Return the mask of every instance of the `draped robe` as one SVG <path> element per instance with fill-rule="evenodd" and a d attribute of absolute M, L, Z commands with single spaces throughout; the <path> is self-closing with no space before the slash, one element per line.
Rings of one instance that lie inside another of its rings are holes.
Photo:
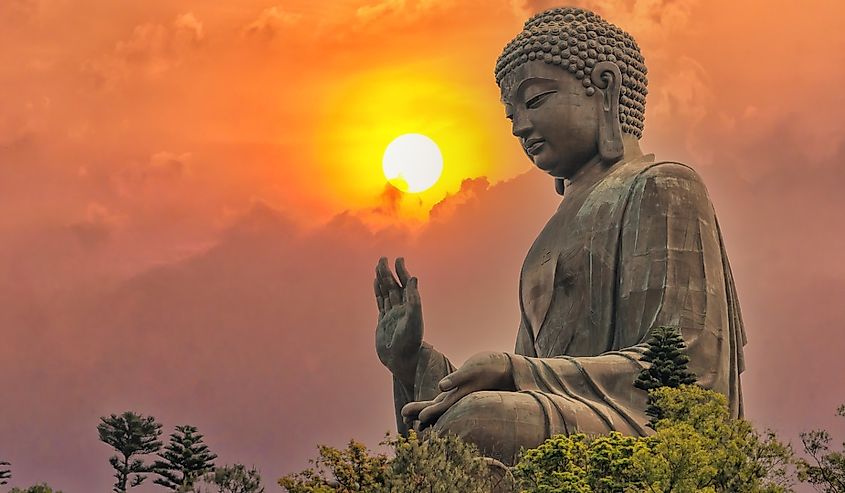
<path fill-rule="evenodd" d="M 647 435 L 646 393 L 632 385 L 647 363 L 641 361 L 652 327 L 677 326 L 686 344 L 691 367 L 701 386 L 726 394 L 732 416 L 742 416 L 740 374 L 743 370 L 744 330 L 731 272 L 715 213 L 702 181 L 691 168 L 676 162 L 654 162 L 651 155 L 612 165 L 568 186 L 564 199 L 530 248 L 520 274 L 521 319 L 514 354 L 510 354 L 516 392 L 477 392 L 462 399 L 439 418 L 435 427 L 462 435 L 490 455 L 511 463 L 517 450 L 535 446 L 543 439 L 558 433 L 604 433 L 615 430 L 630 435 Z M 406 402 L 431 399 L 438 394 L 437 381 L 455 369 L 448 359 L 428 344 L 423 344 L 413 390 L 394 379 L 394 391 L 399 431 L 407 432 L 398 411 Z"/>

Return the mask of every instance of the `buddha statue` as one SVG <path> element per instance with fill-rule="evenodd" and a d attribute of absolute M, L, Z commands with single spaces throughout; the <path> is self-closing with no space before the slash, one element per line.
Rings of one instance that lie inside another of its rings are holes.
<path fill-rule="evenodd" d="M 640 150 L 647 90 L 646 67 L 638 46 L 631 36 L 594 13 L 580 8 L 555 8 L 532 16 L 499 57 L 494 74 L 512 131 L 535 166 L 552 177 L 562 201 L 529 249 L 520 273 L 519 302 L 521 315 L 514 352 L 484 352 L 474 355 L 458 368 L 423 339 L 423 320 L 418 283 L 400 258 L 395 262 L 395 276 L 384 257 L 378 261 L 374 285 L 379 314 L 376 332 L 376 354 L 393 375 L 397 427 L 402 434 L 413 428 L 455 434 L 477 445 L 485 455 L 511 465 L 522 448 L 533 448 L 554 434 L 619 432 L 637 436 L 648 435 L 645 392 L 634 387 L 634 380 L 647 364 L 641 360 L 653 327 L 677 326 L 686 344 L 691 367 L 701 386 L 726 394 L 733 417 L 742 416 L 740 374 L 743 370 L 744 330 L 732 275 L 714 210 L 701 178 L 686 164 L 658 160 Z"/>

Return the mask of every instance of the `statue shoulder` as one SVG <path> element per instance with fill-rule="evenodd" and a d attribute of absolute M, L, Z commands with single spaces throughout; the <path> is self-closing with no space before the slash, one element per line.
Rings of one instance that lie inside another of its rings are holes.
<path fill-rule="evenodd" d="M 655 201 L 660 205 L 670 204 L 669 198 L 680 199 L 687 203 L 693 202 L 704 207 L 710 200 L 702 179 L 692 167 L 678 161 L 655 161 L 652 155 L 646 155 L 639 158 L 618 164 L 593 191 L 589 200 L 597 203 L 609 201 L 613 196 L 622 204 L 638 203 L 647 195 L 649 201 Z"/>
<path fill-rule="evenodd" d="M 697 172 L 690 166 L 681 162 L 671 161 L 659 161 L 650 163 L 642 169 L 641 177 L 646 179 L 663 178 L 673 178 L 687 181 L 698 182 L 703 182 Z"/>
<path fill-rule="evenodd" d="M 616 166 L 613 172 L 609 175 L 612 179 L 625 181 L 632 180 L 660 178 L 675 178 L 700 182 L 701 180 L 699 176 L 691 166 L 677 161 L 655 161 L 653 155 L 649 154 L 620 164 Z"/>
<path fill-rule="evenodd" d="M 622 176 L 628 176 L 627 181 L 636 188 L 636 184 L 650 184 L 660 189 L 681 189 L 706 191 L 703 181 L 698 173 L 689 165 L 675 161 L 655 161 L 651 159 L 641 159 L 624 164 L 619 171 Z"/>
<path fill-rule="evenodd" d="M 634 193 L 649 197 L 648 201 L 655 201 L 659 204 L 667 207 L 671 204 L 683 204 L 683 207 L 708 211 L 712 207 L 707 189 L 699 174 L 691 167 L 683 163 L 671 161 L 652 162 L 637 174 L 635 189 Z"/>

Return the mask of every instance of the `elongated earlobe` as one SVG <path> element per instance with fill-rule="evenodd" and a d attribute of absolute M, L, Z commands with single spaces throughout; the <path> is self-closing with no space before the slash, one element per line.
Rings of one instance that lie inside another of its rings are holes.
<path fill-rule="evenodd" d="M 622 79 L 621 72 L 615 63 L 603 60 L 595 65 L 591 73 L 591 80 L 595 87 L 599 89 L 596 95 L 602 98 L 600 107 L 598 141 L 598 149 L 603 161 L 607 163 L 612 163 L 621 159 L 624 153 L 624 147 L 622 137 L 621 124 L 619 118 L 619 103 Z"/>
<path fill-rule="evenodd" d="M 565 186 L 563 178 L 556 178 L 554 179 L 555 183 L 555 189 L 558 194 L 562 196 L 564 195 Z"/>

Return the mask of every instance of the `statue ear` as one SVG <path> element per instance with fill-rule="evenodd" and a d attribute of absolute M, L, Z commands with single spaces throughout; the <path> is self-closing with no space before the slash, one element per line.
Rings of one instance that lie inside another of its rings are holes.
<path fill-rule="evenodd" d="M 604 162 L 612 163 L 617 161 L 624 155 L 624 148 L 622 138 L 621 124 L 619 118 L 619 109 L 622 79 L 621 71 L 615 63 L 608 61 L 603 61 L 595 64 L 591 73 L 591 81 L 598 90 L 597 96 L 602 98 L 599 113 L 598 151 Z"/>

